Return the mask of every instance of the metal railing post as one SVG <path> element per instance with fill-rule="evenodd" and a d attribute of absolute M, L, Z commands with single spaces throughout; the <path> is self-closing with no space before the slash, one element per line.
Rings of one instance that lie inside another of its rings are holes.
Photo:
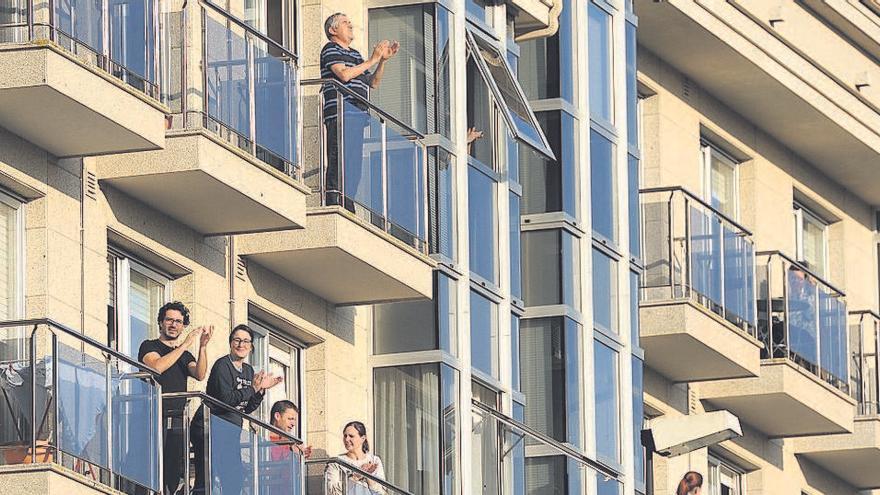
<path fill-rule="evenodd" d="M 331 165 L 337 167 L 337 174 L 335 187 L 338 189 L 340 203 L 344 208 L 346 195 L 345 190 L 346 175 L 345 158 L 345 140 L 344 111 L 344 98 L 340 91 L 336 90 L 336 114 L 337 136 L 335 145 L 336 147 L 336 163 Z"/>
<path fill-rule="evenodd" d="M 106 427 L 107 468 L 110 474 L 110 487 L 115 488 L 116 484 L 113 470 L 114 466 L 112 451 L 113 445 L 113 440 L 112 429 L 113 425 L 112 416 L 112 381 L 111 377 L 112 371 L 112 365 L 109 356 L 105 356 L 105 378 L 106 392 L 105 390 L 107 404 L 106 409 L 106 415 L 105 419 Z"/>
<path fill-rule="evenodd" d="M 674 256 L 674 248 L 675 244 L 674 239 L 675 238 L 674 227 L 673 204 L 674 192 L 671 192 L 667 204 L 668 234 L 668 247 L 669 251 L 668 256 L 670 299 L 675 299 L 675 285 Z"/>
<path fill-rule="evenodd" d="M 252 484 L 254 494 L 260 494 L 259 467 L 258 433 L 252 429 L 250 444 L 251 450 Z"/>
<path fill-rule="evenodd" d="M 53 399 L 54 418 L 53 422 L 54 426 L 53 432 L 54 438 L 51 440 L 55 442 L 56 453 L 60 448 L 60 438 L 58 434 L 59 430 L 60 407 L 58 398 L 59 382 L 57 362 L 58 348 L 58 340 L 57 336 L 54 332 L 50 332 L 52 335 L 52 354 L 53 358 L 52 379 L 53 389 L 56 395 Z"/>
<path fill-rule="evenodd" d="M 30 337 L 30 347 L 31 395 L 31 450 L 31 464 L 36 462 L 37 429 L 38 427 L 37 422 L 36 389 L 37 385 L 36 374 L 36 336 L 38 325 L 35 325 Z M 53 354 L 53 373 L 57 375 L 57 364 L 55 361 L 56 358 Z M 58 395 L 56 388 L 56 396 Z"/>
<path fill-rule="evenodd" d="M 28 41 L 33 41 L 35 36 L 34 29 L 34 19 L 35 13 L 34 4 L 34 0 L 27 0 L 27 21 L 28 37 Z M 49 1 L 54 2 L 54 0 Z"/>
<path fill-rule="evenodd" d="M 785 357 L 791 360 L 790 329 L 790 292 L 791 288 L 788 284 L 786 263 L 783 260 L 779 260 L 782 267 L 782 277 L 784 306 L 784 341 Z"/>
<path fill-rule="evenodd" d="M 248 74 L 249 110 L 249 127 L 250 151 L 254 157 L 257 154 L 256 133 L 256 84 L 255 66 L 254 62 L 255 56 L 254 39 L 245 32 L 244 36 L 246 51 L 246 62 Z"/>
<path fill-rule="evenodd" d="M 203 421 L 203 457 L 202 462 L 205 462 L 204 471 L 204 477 L 203 481 L 205 485 L 205 494 L 212 495 L 213 477 L 211 461 L 212 441 L 210 418 L 212 413 L 209 406 L 202 401 Z M 196 458 L 196 462 L 200 461 Z"/>
<path fill-rule="evenodd" d="M 429 173 L 428 168 L 428 160 L 426 147 L 419 142 L 417 149 L 421 157 L 421 163 L 422 175 L 420 183 L 422 188 L 421 192 L 422 202 L 422 213 L 421 217 L 422 223 L 422 231 L 419 233 L 425 241 L 421 247 L 421 252 L 429 252 L 428 242 L 429 236 L 429 217 L 428 213 L 429 209 L 428 193 L 429 187 L 428 177 Z M 439 241 L 438 243 L 438 251 L 439 249 Z"/>
<path fill-rule="evenodd" d="M 693 267 L 692 267 L 694 260 L 693 254 L 692 229 L 690 215 L 690 199 L 685 195 L 684 200 L 684 216 L 685 238 L 685 244 L 686 254 L 685 258 L 686 262 L 685 271 L 685 278 L 687 285 L 687 296 L 690 300 L 694 291 L 693 288 Z"/>
<path fill-rule="evenodd" d="M 157 463 L 155 468 L 158 474 L 157 481 L 160 493 L 164 490 L 164 439 L 162 426 L 163 422 L 163 414 L 162 399 L 161 384 L 153 377 L 151 377 L 154 392 L 157 393 L 156 409 L 157 437 L 156 441 L 157 453 Z"/>
<path fill-rule="evenodd" d="M 184 474 L 183 479 L 184 491 L 184 495 L 190 495 L 191 489 L 189 479 L 190 481 L 190 474 L 191 466 L 189 458 L 190 423 L 188 419 L 190 416 L 190 399 L 184 399 L 184 409 L 181 418 L 183 428 L 184 458 L 182 461 L 184 464 Z M 173 428 L 173 417 L 169 423 L 167 423 L 169 428 Z M 199 460 L 195 458 L 195 462 L 199 462 Z"/>
<path fill-rule="evenodd" d="M 382 208 L 383 227 L 385 231 L 390 231 L 390 227 L 391 223 L 388 216 L 388 172 L 387 155 L 388 151 L 387 140 L 387 123 L 384 119 L 380 119 L 380 126 L 381 166 L 381 178 Z"/>

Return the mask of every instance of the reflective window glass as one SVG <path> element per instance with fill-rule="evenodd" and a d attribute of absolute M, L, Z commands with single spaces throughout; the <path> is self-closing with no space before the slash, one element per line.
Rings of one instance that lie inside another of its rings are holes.
<path fill-rule="evenodd" d="M 592 221 L 592 230 L 615 244 L 617 237 L 616 223 L 617 211 L 615 197 L 616 177 L 614 163 L 614 147 L 611 141 L 598 132 L 592 130 L 590 134 L 590 157 Z"/>
<path fill-rule="evenodd" d="M 590 111 L 591 115 L 607 122 L 613 122 L 612 100 L 613 102 L 612 79 L 611 24 L 611 15 L 593 2 L 588 2 L 588 21 L 589 85 Z"/>
<path fill-rule="evenodd" d="M 596 449 L 599 459 L 604 459 L 616 463 L 620 461 L 620 455 L 618 389 L 618 356 L 616 352 L 599 341 L 595 341 L 594 346 L 595 413 Z"/>
<path fill-rule="evenodd" d="M 498 378 L 497 317 L 497 308 L 496 304 L 478 293 L 472 290 L 470 294 L 470 301 L 471 363 L 472 367 L 491 377 Z"/>
<path fill-rule="evenodd" d="M 617 276 L 617 262 L 598 249 L 593 248 L 592 255 L 593 272 L 592 276 L 593 288 L 593 317 L 594 327 L 616 333 L 618 329 L 617 303 L 618 299 Z"/>

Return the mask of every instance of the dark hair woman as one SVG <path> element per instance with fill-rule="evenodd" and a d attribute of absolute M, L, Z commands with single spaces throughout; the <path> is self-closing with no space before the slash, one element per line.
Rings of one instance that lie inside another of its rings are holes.
<path fill-rule="evenodd" d="M 686 473 L 679 483 L 676 491 L 676 495 L 700 495 L 703 481 L 703 476 L 697 472 L 691 471 Z"/>
<path fill-rule="evenodd" d="M 343 427 L 343 443 L 347 451 L 336 458 L 340 460 L 370 474 L 374 477 L 381 480 L 385 479 L 384 467 L 380 458 L 370 452 L 369 443 L 367 437 L 367 429 L 361 421 L 351 421 Z M 328 470 L 328 483 L 331 493 L 342 493 L 343 478 L 346 484 L 345 495 L 374 495 L 384 493 L 384 489 L 379 483 L 368 479 L 356 473 L 343 473 L 344 469 L 333 465 L 334 469 Z"/>

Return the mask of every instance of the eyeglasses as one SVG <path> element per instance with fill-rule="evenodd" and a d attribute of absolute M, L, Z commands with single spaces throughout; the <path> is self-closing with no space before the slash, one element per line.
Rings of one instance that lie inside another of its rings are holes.
<path fill-rule="evenodd" d="M 178 325 L 183 325 L 184 323 L 185 322 L 181 319 L 176 319 L 168 317 L 164 318 L 164 320 L 165 324 L 166 323 Z"/>
<path fill-rule="evenodd" d="M 237 345 L 248 345 L 252 344 L 252 340 L 248 339 L 234 338 L 231 341 L 232 344 Z"/>

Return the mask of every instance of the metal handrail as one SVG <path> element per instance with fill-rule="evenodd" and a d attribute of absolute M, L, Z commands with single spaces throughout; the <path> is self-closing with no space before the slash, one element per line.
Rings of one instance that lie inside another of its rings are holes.
<path fill-rule="evenodd" d="M 771 257 L 777 255 L 781 258 L 802 271 L 806 273 L 819 282 L 833 291 L 838 297 L 846 297 L 845 293 L 802 264 L 779 250 L 769 250 L 767 251 L 760 251 L 755 253 L 755 256 L 764 256 Z"/>
<path fill-rule="evenodd" d="M 492 416 L 497 420 L 516 430 L 520 430 L 547 446 L 557 450 L 571 459 L 585 466 L 598 472 L 610 480 L 620 481 L 621 474 L 617 470 L 598 460 L 593 459 L 581 452 L 563 443 L 561 443 L 538 431 L 514 419 L 507 416 L 476 399 L 472 399 L 472 406 L 477 409 Z"/>
<path fill-rule="evenodd" d="M 424 139 L 424 135 L 399 119 L 368 100 L 357 94 L 345 86 L 339 81 L 335 79 L 328 79 L 307 79 L 300 82 L 301 86 L 329 85 L 334 87 L 336 91 L 341 93 L 363 104 L 373 111 L 380 115 L 384 119 L 392 122 L 403 129 L 410 138 L 420 140 Z"/>
<path fill-rule="evenodd" d="M 204 403 L 208 403 L 210 407 L 218 407 L 229 413 L 239 416 L 253 424 L 278 435 L 286 439 L 280 443 L 285 444 L 289 443 L 302 444 L 304 443 L 301 439 L 287 432 L 248 414 L 244 413 L 225 403 L 200 391 L 189 391 L 185 392 L 171 392 L 162 394 L 163 400 L 168 399 L 199 399 Z"/>
<path fill-rule="evenodd" d="M 140 369 L 150 374 L 152 378 L 158 379 L 160 374 L 157 370 L 143 363 L 133 359 L 78 331 L 73 329 L 50 318 L 38 318 L 34 319 L 12 320 L 0 321 L 0 329 L 15 327 L 38 326 L 42 325 L 60 330 L 65 333 L 94 347 L 114 358 Z"/>
<path fill-rule="evenodd" d="M 412 493 L 396 486 L 388 481 L 377 478 L 374 474 L 366 472 L 358 467 L 343 461 L 337 458 L 327 458 L 323 459 L 313 459 L 304 461 L 306 465 L 325 465 L 328 467 L 331 465 L 338 465 L 341 469 L 350 471 L 359 475 L 382 486 L 387 489 L 393 490 L 394 494 L 405 495 L 413 495 Z"/>
<path fill-rule="evenodd" d="M 249 25 L 244 21 L 233 15 L 223 8 L 216 5 L 210 0 L 200 0 L 199 4 L 209 8 L 227 19 L 250 34 L 258 38 L 262 41 L 281 51 L 285 55 L 294 61 L 298 63 L 299 57 L 285 47 Z"/>
<path fill-rule="evenodd" d="M 720 217 L 725 221 L 735 227 L 747 236 L 753 236 L 752 232 L 744 227 L 733 219 L 696 195 L 686 188 L 682 186 L 661 186 L 659 187 L 655 187 L 640 189 L 638 193 L 643 194 L 666 192 L 680 192 L 711 211 Z"/>

